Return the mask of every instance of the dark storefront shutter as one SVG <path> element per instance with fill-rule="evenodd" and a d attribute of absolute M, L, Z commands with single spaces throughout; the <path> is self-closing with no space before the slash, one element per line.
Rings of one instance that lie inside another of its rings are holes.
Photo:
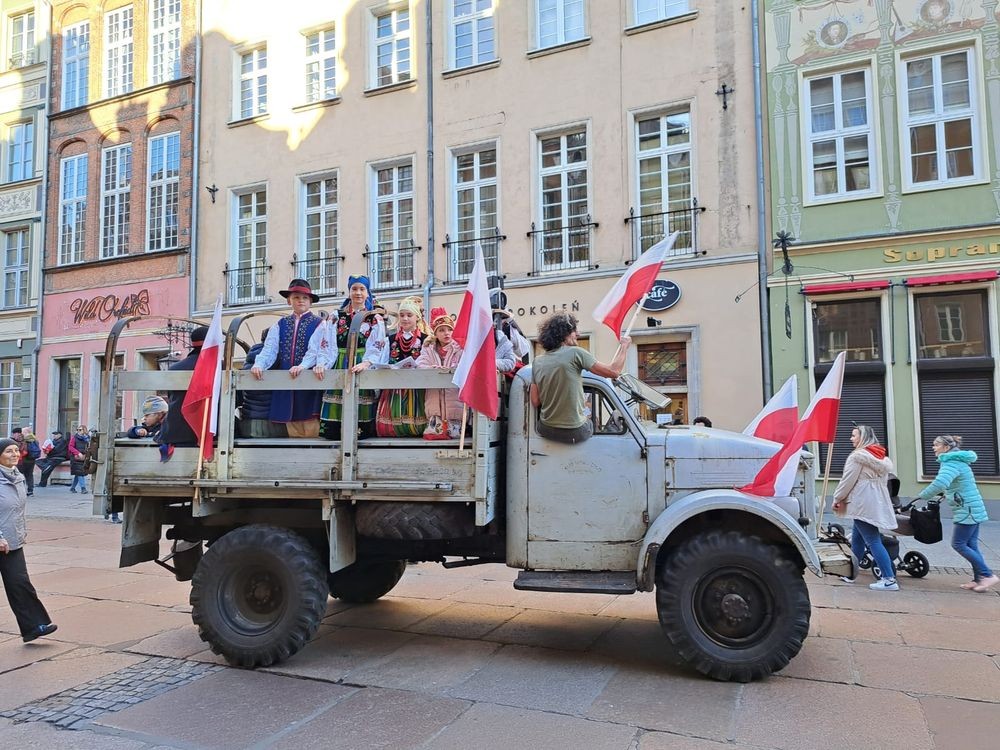
<path fill-rule="evenodd" d="M 935 371 L 919 372 L 919 389 L 921 440 L 924 475 L 935 476 L 939 467 L 931 446 L 934 437 L 943 434 L 957 434 L 963 437 L 963 447 L 975 451 L 979 460 L 971 466 L 976 476 L 1000 476 L 995 413 L 995 399 L 992 370 L 947 372 Z"/>
<path fill-rule="evenodd" d="M 892 446 L 887 442 L 887 425 L 884 374 L 854 374 L 847 372 L 844 379 L 836 437 L 834 445 L 831 474 L 841 474 L 847 457 L 853 449 L 849 440 L 855 423 L 868 425 L 873 428 L 881 444 L 891 451 Z M 827 445 L 820 444 L 820 463 L 816 470 L 821 477 L 825 470 Z M 817 386 L 823 379 L 817 378 Z"/>

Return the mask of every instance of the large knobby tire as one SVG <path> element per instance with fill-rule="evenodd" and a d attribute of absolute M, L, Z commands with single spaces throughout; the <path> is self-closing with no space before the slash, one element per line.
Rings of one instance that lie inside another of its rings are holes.
<path fill-rule="evenodd" d="M 305 646 L 317 631 L 327 606 L 326 572 L 315 549 L 301 536 L 287 529 L 264 525 L 248 525 L 229 532 L 212 544 L 205 553 L 194 575 L 190 597 L 192 617 L 202 639 L 231 665 L 248 668 L 270 665 L 285 660 Z"/>
<path fill-rule="evenodd" d="M 440 540 L 468 538 L 474 533 L 474 510 L 463 503 L 435 502 L 420 503 L 402 502 L 369 501 L 358 505 L 355 521 L 358 534 L 370 538 L 400 540 Z"/>
<path fill-rule="evenodd" d="M 336 573 L 328 573 L 327 578 L 330 596 L 352 603 L 368 603 L 373 602 L 385 595 L 397 584 L 405 571 L 406 560 L 360 560 Z"/>
<path fill-rule="evenodd" d="M 799 651 L 808 632 L 811 610 L 808 592 L 799 566 L 781 548 L 740 532 L 711 531 L 694 536 L 679 546 L 662 564 L 657 581 L 657 606 L 659 618 L 667 637 L 680 657 L 700 672 L 717 680 L 746 682 L 767 676 L 785 667 Z"/>

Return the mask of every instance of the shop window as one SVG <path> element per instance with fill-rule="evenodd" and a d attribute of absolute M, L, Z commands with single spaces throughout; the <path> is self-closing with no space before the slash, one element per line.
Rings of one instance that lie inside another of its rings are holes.
<path fill-rule="evenodd" d="M 0 435 L 7 436 L 11 434 L 11 429 L 16 426 L 21 426 L 20 422 L 22 394 L 21 389 L 22 375 L 20 359 L 2 359 L 0 363 Z"/>
<path fill-rule="evenodd" d="M 876 361 L 882 359 L 880 298 L 816 303 L 814 309 L 815 363 L 831 363 L 841 351 L 847 352 L 847 361 Z"/>
<path fill-rule="evenodd" d="M 973 473 L 980 477 L 1000 477 L 1000 458 L 996 417 L 996 396 L 994 384 L 994 360 L 991 352 L 986 291 L 980 290 L 916 295 L 914 299 L 919 403 L 920 444 L 923 476 L 934 476 L 939 468 L 930 444 L 938 434 L 962 434 L 964 447 L 975 451 L 979 459 L 972 466 Z"/>
<path fill-rule="evenodd" d="M 638 345 L 637 350 L 639 379 L 669 397 L 672 401 L 661 410 L 653 410 L 644 405 L 639 408 L 640 418 L 655 422 L 657 414 L 670 414 L 672 423 L 679 424 L 689 423 L 688 403 L 687 342 L 681 342 L 664 342 Z"/>
<path fill-rule="evenodd" d="M 56 424 L 48 427 L 46 433 L 59 428 L 64 434 L 70 434 L 75 428 L 80 417 L 81 362 L 79 358 L 57 360 L 58 384 L 58 395 Z"/>

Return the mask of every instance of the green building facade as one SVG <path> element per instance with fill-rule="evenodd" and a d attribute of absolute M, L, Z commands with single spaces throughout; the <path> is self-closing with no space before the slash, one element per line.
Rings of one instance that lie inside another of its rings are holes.
<path fill-rule="evenodd" d="M 765 116 L 771 229 L 789 234 L 787 260 L 777 251 L 769 280 L 772 356 L 775 390 L 789 375 L 798 374 L 800 406 L 804 407 L 838 352 L 848 352 L 837 445 L 833 452 L 833 473 L 836 477 L 848 452 L 852 421 L 870 424 L 887 444 L 905 495 L 916 493 L 937 471 L 930 443 L 937 434 L 959 434 L 980 457 L 975 467 L 985 498 L 1000 500 L 1000 447 L 998 443 L 998 273 L 1000 259 L 1000 0 L 766 0 L 762 17 Z"/>

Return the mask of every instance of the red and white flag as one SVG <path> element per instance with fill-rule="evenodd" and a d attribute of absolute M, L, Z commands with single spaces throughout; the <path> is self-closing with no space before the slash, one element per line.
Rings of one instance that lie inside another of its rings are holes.
<path fill-rule="evenodd" d="M 843 351 L 837 357 L 829 373 L 821 384 L 792 435 L 782 447 L 761 469 L 750 484 L 739 488 L 741 492 L 766 497 L 785 497 L 790 495 L 797 471 L 799 454 L 806 442 L 815 441 L 830 443 L 834 440 L 838 418 L 846 355 Z"/>
<path fill-rule="evenodd" d="M 593 316 L 596 321 L 610 328 L 620 340 L 622 323 L 632 306 L 641 300 L 652 288 L 668 252 L 672 247 L 679 233 L 675 232 L 651 247 L 636 260 L 615 284 L 594 310 Z"/>
<path fill-rule="evenodd" d="M 484 260 L 481 248 L 477 243 L 475 250 L 475 265 L 464 296 L 463 303 L 454 328 L 453 337 L 464 348 L 452 381 L 459 389 L 459 401 L 495 420 L 498 414 L 499 406 L 497 383 L 496 350 L 491 308 Z"/>
<path fill-rule="evenodd" d="M 224 341 L 221 322 L 222 316 L 222 294 L 218 298 L 213 317 L 195 364 L 193 374 L 181 408 L 181 413 L 196 435 L 205 460 L 211 460 L 213 456 L 213 437 L 217 434 L 218 418 L 218 408 L 221 385 L 223 346 Z"/>
<path fill-rule="evenodd" d="M 778 391 L 774 394 L 761 411 L 748 426 L 744 429 L 743 434 L 768 440 L 775 442 L 784 443 L 791 437 L 798 423 L 797 376 L 794 374 L 789 377 Z"/>

